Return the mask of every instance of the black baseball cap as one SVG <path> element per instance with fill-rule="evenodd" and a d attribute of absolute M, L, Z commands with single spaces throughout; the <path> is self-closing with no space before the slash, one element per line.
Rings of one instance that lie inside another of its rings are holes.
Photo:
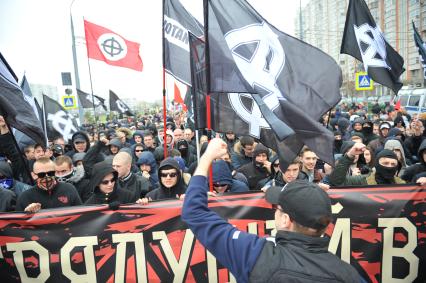
<path fill-rule="evenodd" d="M 283 187 L 271 186 L 266 192 L 266 199 L 269 203 L 281 206 L 283 212 L 287 213 L 292 220 L 303 226 L 320 230 L 326 228 L 332 216 L 330 199 L 327 193 L 320 188 L 317 184 L 303 180 L 295 180 L 295 181 L 288 183 Z"/>

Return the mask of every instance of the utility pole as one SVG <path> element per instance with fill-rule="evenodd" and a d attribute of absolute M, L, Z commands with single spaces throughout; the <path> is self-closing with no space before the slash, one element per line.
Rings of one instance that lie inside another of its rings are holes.
<path fill-rule="evenodd" d="M 302 0 L 299 0 L 299 24 L 300 40 L 304 41 L 303 40 L 303 31 L 302 14 Z"/>

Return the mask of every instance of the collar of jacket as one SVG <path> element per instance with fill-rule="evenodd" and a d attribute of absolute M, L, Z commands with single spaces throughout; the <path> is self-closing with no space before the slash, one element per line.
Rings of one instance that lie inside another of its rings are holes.
<path fill-rule="evenodd" d="M 313 252 L 319 253 L 328 252 L 329 238 L 325 236 L 321 237 L 313 237 L 305 235 L 300 233 L 280 230 L 281 231 L 277 231 L 276 237 L 276 241 L 277 245 L 285 246 L 289 245 L 304 249 Z"/>

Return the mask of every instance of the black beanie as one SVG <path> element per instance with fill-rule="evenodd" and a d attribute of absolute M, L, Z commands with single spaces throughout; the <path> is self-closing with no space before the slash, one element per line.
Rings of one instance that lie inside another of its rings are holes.
<path fill-rule="evenodd" d="M 379 152 L 376 156 L 376 164 L 379 164 L 379 159 L 385 157 L 393 159 L 398 160 L 396 155 L 392 150 L 384 149 L 383 150 Z"/>
<path fill-rule="evenodd" d="M 253 157 L 255 157 L 260 154 L 263 153 L 264 153 L 268 156 L 269 156 L 269 152 L 268 148 L 263 145 L 263 144 L 260 143 L 256 145 L 254 150 L 253 153 Z"/>

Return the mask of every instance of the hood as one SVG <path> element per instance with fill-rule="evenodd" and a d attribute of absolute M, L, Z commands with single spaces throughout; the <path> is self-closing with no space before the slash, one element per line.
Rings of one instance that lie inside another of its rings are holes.
<path fill-rule="evenodd" d="M 388 133 L 388 137 L 395 137 L 399 135 L 402 135 L 403 137 L 403 134 L 401 130 L 397 128 L 391 128 Z"/>
<path fill-rule="evenodd" d="M 218 160 L 214 162 L 213 162 L 212 166 L 213 174 L 213 183 L 228 184 L 228 185 L 232 184 L 232 175 L 229 167 L 225 161 L 223 160 Z"/>
<path fill-rule="evenodd" d="M 85 139 L 86 141 L 86 147 L 85 152 L 87 152 L 90 147 L 90 141 L 88 136 L 85 132 L 81 131 L 77 131 L 77 132 L 73 134 L 71 139 L 72 143 L 73 150 L 77 151 L 76 150 L 74 146 L 74 140 L 81 137 Z"/>
<path fill-rule="evenodd" d="M 150 166 L 151 168 L 150 174 L 157 171 L 157 165 L 155 157 L 153 153 L 148 151 L 144 151 L 141 155 L 136 163 L 138 167 L 143 164 L 146 164 Z"/>
<path fill-rule="evenodd" d="M 158 168 L 157 173 L 159 178 L 159 182 L 162 188 L 163 186 L 162 182 L 161 184 L 160 172 L 163 168 L 167 167 L 171 167 L 177 170 L 178 176 L 178 180 L 175 186 L 178 186 L 179 184 L 182 180 L 181 172 L 180 169 L 179 164 L 174 158 L 170 157 L 168 157 L 161 162 L 159 167 Z"/>
<path fill-rule="evenodd" d="M 68 180 L 68 182 L 75 183 L 76 183 L 83 179 L 85 175 L 84 167 L 82 165 L 80 166 L 75 166 L 74 169 L 73 176 L 71 176 Z"/>
<path fill-rule="evenodd" d="M 0 174 L 8 178 L 13 178 L 13 172 L 11 167 L 9 163 L 5 161 L 0 161 Z"/>
<path fill-rule="evenodd" d="M 133 139 L 135 136 L 139 136 L 143 138 L 144 134 L 144 132 L 140 130 L 136 130 L 133 134 Z"/>
<path fill-rule="evenodd" d="M 389 139 L 391 140 L 387 140 L 384 145 L 384 149 L 387 149 L 393 151 L 394 149 L 398 149 L 401 152 L 403 160 L 402 161 L 402 167 L 406 167 L 406 160 L 404 150 L 402 145 L 400 141 L 395 139 Z"/>
<path fill-rule="evenodd" d="M 269 149 L 262 144 L 260 143 L 256 145 L 254 150 L 253 153 L 253 158 L 254 158 L 258 155 L 262 153 L 265 153 L 268 157 L 269 159 Z"/>
<path fill-rule="evenodd" d="M 122 144 L 118 138 L 113 138 L 109 143 L 109 145 L 113 145 L 118 147 L 120 149 L 122 148 Z"/>
<path fill-rule="evenodd" d="M 337 124 L 337 125 L 339 129 L 343 134 L 347 131 L 350 124 L 349 120 L 343 117 L 342 117 L 338 119 Z"/>
<path fill-rule="evenodd" d="M 189 144 L 185 139 L 182 139 L 178 141 L 175 148 L 180 152 L 183 158 L 187 158 L 188 157 L 190 153 Z M 179 150 L 183 148 L 186 148 L 186 154 L 184 157 L 183 152 L 184 151 Z"/>
<path fill-rule="evenodd" d="M 96 163 L 93 167 L 92 171 L 92 175 L 89 183 L 90 191 L 96 191 L 94 190 L 98 188 L 98 186 L 104 177 L 110 173 L 114 173 L 114 174 L 117 178 L 117 172 L 112 168 L 112 164 L 111 163 L 106 161 L 101 161 L 103 162 Z"/>
<path fill-rule="evenodd" d="M 141 143 L 136 143 L 132 145 L 131 145 L 130 149 L 131 153 L 131 155 L 135 160 L 139 159 L 136 157 L 135 150 L 138 145 L 139 146 L 143 148 L 144 150 L 145 148 L 145 146 Z"/>
<path fill-rule="evenodd" d="M 174 156 L 176 157 L 172 157 L 178 162 L 180 169 L 180 170 L 184 171 L 186 170 L 186 166 L 185 161 L 182 157 L 178 156 Z"/>

